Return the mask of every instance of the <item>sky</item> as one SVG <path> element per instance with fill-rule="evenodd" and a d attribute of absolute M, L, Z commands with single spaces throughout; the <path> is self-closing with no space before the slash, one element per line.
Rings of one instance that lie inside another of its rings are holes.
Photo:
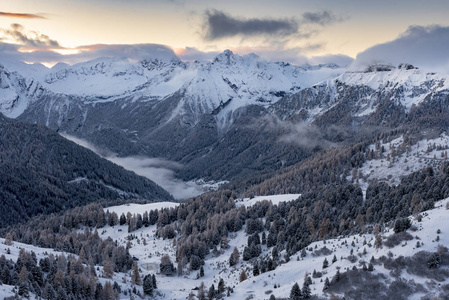
<path fill-rule="evenodd" d="M 40 62 L 50 66 L 60 61 L 71 64 L 101 56 L 123 56 L 141 60 L 159 46 L 158 53 L 175 54 L 183 60 L 209 60 L 222 51 L 229 49 L 242 55 L 253 52 L 268 60 L 285 61 L 297 64 L 314 64 L 332 62 L 348 65 L 354 58 L 373 61 L 385 61 L 391 53 L 394 63 L 401 59 L 403 50 L 412 48 L 412 54 L 404 57 L 411 61 L 426 65 L 427 61 L 443 60 L 444 67 L 449 61 L 442 48 L 449 44 L 448 29 L 449 0 L 383 0 L 371 1 L 349 0 L 319 0 L 315 1 L 291 0 L 226 0 L 40 0 L 0 0 L 0 47 L 0 61 L 18 59 L 29 63 Z M 421 41 L 436 42 L 436 46 L 415 45 Z M 437 45 L 441 48 L 435 57 L 434 52 Z"/>

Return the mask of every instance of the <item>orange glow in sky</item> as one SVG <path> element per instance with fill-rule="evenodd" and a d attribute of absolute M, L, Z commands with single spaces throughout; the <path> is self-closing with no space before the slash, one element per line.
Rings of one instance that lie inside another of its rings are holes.
<path fill-rule="evenodd" d="M 446 13 L 449 9 L 449 1 L 439 0 L 420 1 L 416 0 L 380 1 L 334 0 L 311 1 L 299 0 L 257 0 L 239 1 L 235 0 L 221 1 L 195 0 L 174 1 L 156 0 L 124 0 L 48 0 L 44 1 L 26 0 L 5 1 L 0 10 L 0 42 L 14 42 L 26 47 L 24 39 L 8 32 L 14 22 L 23 25 L 25 35 L 35 32 L 59 43 L 60 48 L 46 47 L 63 55 L 80 53 L 80 46 L 99 44 L 122 44 L 153 43 L 167 45 L 173 48 L 177 54 L 183 54 L 186 47 L 194 48 L 200 51 L 222 51 L 226 49 L 267 49 L 295 51 L 300 55 L 311 57 L 332 54 L 342 54 L 353 57 L 369 47 L 395 39 L 411 25 L 427 25 L 432 24 L 449 25 L 449 20 Z M 295 21 L 297 25 L 297 33 L 285 36 L 278 34 L 254 36 L 250 34 L 231 34 L 225 38 L 209 39 L 205 38 L 205 30 L 208 26 L 207 15 L 222 13 L 234 19 L 230 24 L 241 23 L 250 20 L 274 20 L 280 22 Z M 329 19 L 314 20 L 311 15 L 325 17 L 327 12 Z M 308 13 L 309 21 L 305 22 Z"/>

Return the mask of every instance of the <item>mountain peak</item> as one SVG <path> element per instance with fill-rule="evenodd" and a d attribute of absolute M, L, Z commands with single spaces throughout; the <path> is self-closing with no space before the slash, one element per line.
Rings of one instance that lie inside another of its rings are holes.
<path fill-rule="evenodd" d="M 234 57 L 234 53 L 230 50 L 224 50 L 223 53 L 222 53 L 218 55 L 213 59 L 213 63 L 218 63 L 216 62 L 222 63 L 226 63 L 224 64 L 229 65 L 231 61 L 231 58 Z"/>

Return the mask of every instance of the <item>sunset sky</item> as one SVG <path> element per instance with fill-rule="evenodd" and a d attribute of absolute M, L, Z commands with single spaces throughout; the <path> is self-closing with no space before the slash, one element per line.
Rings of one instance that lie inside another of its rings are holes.
<path fill-rule="evenodd" d="M 209 59 L 226 48 L 241 54 L 252 52 L 271 60 L 283 60 L 295 63 L 319 63 L 331 60 L 346 62 L 372 46 L 415 36 L 439 34 L 435 40 L 449 40 L 448 30 L 449 22 L 449 1 L 443 0 L 420 1 L 416 0 L 378 1 L 343 0 L 304 1 L 300 0 L 242 0 L 238 1 L 174 0 L 41 0 L 17 0 L 11 1 L 1 0 L 0 13 L 0 59 L 17 59 L 29 62 L 43 62 L 51 65 L 58 61 L 71 63 L 95 57 L 97 49 L 105 49 L 112 44 L 128 45 L 114 50 L 114 54 L 121 51 L 124 56 L 133 51 L 134 44 L 160 44 L 171 48 L 183 59 Z M 417 53 L 425 51 L 421 47 Z"/>

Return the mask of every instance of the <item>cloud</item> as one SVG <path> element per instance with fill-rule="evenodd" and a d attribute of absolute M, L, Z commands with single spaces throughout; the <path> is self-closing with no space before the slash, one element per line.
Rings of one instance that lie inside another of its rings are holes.
<path fill-rule="evenodd" d="M 23 52 L 19 51 L 20 45 L 4 43 L 0 42 L 0 62 L 13 71 L 18 62 L 36 62 L 54 64 L 58 62 L 63 62 L 72 65 L 78 63 L 87 61 L 101 57 L 124 57 L 136 61 L 152 58 L 167 59 L 180 59 L 184 61 L 210 61 L 222 52 L 218 50 L 208 51 L 202 51 L 193 47 L 179 48 L 174 50 L 168 46 L 155 44 L 103 45 L 92 45 L 82 46 L 72 49 L 58 48 L 58 50 L 74 50 L 80 53 L 76 53 L 63 55 L 51 49 L 40 49 L 30 52 Z M 323 45 L 319 44 L 313 44 L 304 47 L 300 47 L 285 49 L 278 47 L 236 47 L 230 48 L 233 52 L 242 55 L 253 53 L 269 61 L 279 61 L 286 62 L 299 66 L 308 64 L 311 65 L 335 63 L 341 66 L 347 66 L 353 59 L 344 55 L 330 55 L 309 57 L 303 54 L 315 49 L 319 49 Z"/>
<path fill-rule="evenodd" d="M 302 148 L 311 150 L 317 147 L 322 148 L 328 148 L 333 146 L 333 143 L 325 139 L 324 135 L 319 128 L 307 122 L 294 122 L 282 120 L 277 115 L 270 115 L 262 118 L 264 129 L 265 131 L 272 132 L 279 135 L 278 141 L 284 143 L 293 144 Z M 263 125 L 259 124 L 254 126 L 260 127 Z"/>
<path fill-rule="evenodd" d="M 172 48 L 164 45 L 156 44 L 98 44 L 94 45 L 90 45 L 77 47 L 75 49 L 80 51 L 80 53 L 71 56 L 82 60 L 98 58 L 99 57 L 125 57 L 133 60 L 156 59 L 178 59 Z"/>
<path fill-rule="evenodd" d="M 66 48 L 59 46 L 55 47 L 51 47 L 45 44 L 38 47 L 38 42 L 34 42 L 34 46 L 30 46 L 30 41 L 25 46 L 22 42 L 21 45 L 16 44 L 2 43 L 0 40 L 0 63 L 10 65 L 16 61 L 36 62 L 52 64 L 59 62 L 63 62 L 72 65 L 78 63 L 87 61 L 101 57 L 124 57 L 135 61 L 139 61 L 147 59 L 178 59 L 172 48 L 164 45 L 154 44 L 103 44 L 89 45 L 72 48 Z M 60 54 L 65 51 L 70 54 Z M 22 49 L 30 51 L 21 51 Z"/>
<path fill-rule="evenodd" d="M 340 54 L 331 54 L 327 55 L 317 56 L 313 56 L 309 59 L 309 63 L 310 65 L 314 65 L 325 64 L 334 63 L 340 66 L 345 67 L 349 66 L 354 60 L 353 58 L 346 55 Z"/>
<path fill-rule="evenodd" d="M 421 68 L 427 69 L 440 72 L 449 72 L 449 27 L 437 25 L 429 26 L 411 26 L 395 40 L 374 46 L 358 54 L 356 60 L 350 68 L 356 70 L 362 70 L 368 65 L 376 63 L 385 63 L 392 64 L 396 66 L 401 63 L 409 63 Z"/>
<path fill-rule="evenodd" d="M 298 23 L 293 19 L 279 19 L 257 18 L 246 19 L 233 17 L 223 12 L 216 10 L 206 11 L 204 25 L 206 32 L 204 37 L 208 40 L 215 40 L 229 37 L 240 36 L 261 36 L 268 35 L 287 36 L 298 32 Z"/>
<path fill-rule="evenodd" d="M 187 47 L 183 48 L 179 48 L 175 50 L 176 53 L 179 58 L 185 61 L 196 61 L 194 60 L 203 61 L 209 61 L 211 60 L 219 54 L 222 52 L 218 51 L 202 51 L 194 47 Z"/>
<path fill-rule="evenodd" d="M 205 192 L 205 190 L 199 185 L 194 182 L 185 182 L 175 178 L 175 171 L 183 167 L 182 165 L 176 162 L 171 161 L 159 158 L 152 158 L 140 156 L 120 157 L 113 153 L 107 150 L 98 148 L 86 141 L 66 134 L 60 134 L 64 137 L 92 151 L 106 159 L 128 170 L 132 171 L 153 181 L 170 193 L 176 199 L 186 199 L 196 196 Z"/>
<path fill-rule="evenodd" d="M 346 67 L 352 63 L 354 59 L 348 56 L 340 54 L 332 54 L 320 56 L 315 56 L 309 57 L 303 54 L 320 49 L 324 46 L 321 44 L 311 44 L 303 47 L 287 48 L 265 46 L 267 47 L 231 47 L 230 50 L 237 54 L 242 55 L 253 53 L 269 61 L 278 61 L 291 63 L 291 64 L 300 66 L 308 64 L 311 65 L 328 64 L 333 63 L 343 67 Z M 221 53 L 221 51 L 202 51 L 193 47 L 188 47 L 184 48 L 179 48 L 175 50 L 176 53 L 181 60 L 188 61 L 209 61 L 211 60 Z"/>
<path fill-rule="evenodd" d="M 29 19 L 47 19 L 47 18 L 39 14 L 18 13 L 5 12 L 1 12 L 0 10 L 0 17 L 20 18 Z"/>
<path fill-rule="evenodd" d="M 25 33 L 23 25 L 16 23 L 12 23 L 9 29 L 3 30 L 5 36 L 13 41 L 22 45 L 36 48 L 59 47 L 59 43 L 55 40 L 49 38 L 49 36 L 33 31 L 29 33 Z"/>
<path fill-rule="evenodd" d="M 203 61 L 210 61 L 224 50 L 213 48 L 208 51 L 203 51 L 193 47 L 189 47 L 173 49 L 169 46 L 158 44 L 102 44 L 86 45 L 73 48 L 64 48 L 56 41 L 45 35 L 32 31 L 27 33 L 21 24 L 12 24 L 10 29 L 0 29 L 4 34 L 0 43 L 0 63 L 13 70 L 14 65 L 18 62 L 36 62 L 51 65 L 61 62 L 72 65 L 102 57 L 114 57 L 127 58 L 133 61 L 138 61 L 149 59 L 177 60 L 192 61 L 196 60 Z M 280 41 L 276 43 L 271 43 L 267 46 L 248 47 L 244 46 L 229 48 L 234 52 L 241 55 L 254 53 L 269 61 L 277 61 L 288 62 L 295 65 L 335 63 L 343 66 L 347 64 L 340 62 L 351 59 L 345 56 L 328 56 L 307 58 L 306 54 L 322 49 L 324 45 L 320 43 L 306 43 L 300 47 L 288 47 L 285 42 Z M 16 44 L 9 44 L 12 40 Z"/>
<path fill-rule="evenodd" d="M 209 10 L 205 12 L 205 19 L 203 25 L 205 31 L 204 38 L 209 41 L 238 36 L 246 37 L 261 36 L 276 36 L 276 38 L 294 36 L 297 38 L 309 38 L 318 30 L 305 29 L 303 25 L 313 25 L 326 26 L 346 20 L 328 11 L 314 12 L 304 12 L 300 21 L 295 18 L 272 19 L 268 18 L 251 18 L 247 19 L 234 17 L 222 11 L 216 10 Z"/>
<path fill-rule="evenodd" d="M 328 11 L 324 11 L 320 12 L 307 12 L 303 14 L 303 23 L 306 24 L 315 24 L 323 26 L 331 25 L 332 24 L 343 21 L 343 19 L 336 16 L 332 13 Z"/>
<path fill-rule="evenodd" d="M 295 65 L 304 65 L 308 63 L 308 58 L 303 53 L 307 52 L 310 48 L 318 48 L 322 46 L 318 44 L 307 46 L 302 48 L 298 47 L 286 49 L 282 47 L 243 47 L 232 49 L 235 52 L 242 55 L 244 54 L 255 53 L 261 57 L 269 61 L 277 61 L 288 62 Z"/>

